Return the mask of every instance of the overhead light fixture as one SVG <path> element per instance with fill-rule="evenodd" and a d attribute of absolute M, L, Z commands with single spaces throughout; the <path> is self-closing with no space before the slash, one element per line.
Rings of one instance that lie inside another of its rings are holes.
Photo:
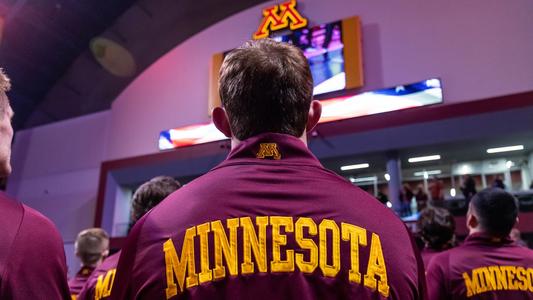
<path fill-rule="evenodd" d="M 361 177 L 353 179 L 353 181 L 350 179 L 350 181 L 355 182 L 353 183 L 357 183 L 364 182 L 373 181 L 377 180 L 377 177 L 375 176 L 371 176 L 373 177 Z"/>
<path fill-rule="evenodd" d="M 450 190 L 450 194 L 452 197 L 456 197 L 456 189 L 455 188 L 451 188 Z"/>
<path fill-rule="evenodd" d="M 511 151 L 515 151 L 524 150 L 524 146 L 522 145 L 515 145 L 513 146 L 509 146 L 493 148 L 490 148 L 486 150 L 488 154 L 496 153 L 507 152 Z"/>
<path fill-rule="evenodd" d="M 341 166 L 341 171 L 344 171 L 358 169 L 369 168 L 369 164 L 367 163 L 363 163 L 361 164 L 357 164 L 351 165 Z"/>
<path fill-rule="evenodd" d="M 387 173 L 383 175 L 385 176 L 384 177 L 386 181 L 390 181 L 391 178 L 389 174 Z"/>
<path fill-rule="evenodd" d="M 440 170 L 428 170 L 430 171 L 426 171 L 416 172 L 415 171 L 414 176 L 419 176 L 434 175 L 438 175 L 442 173 L 442 171 Z"/>
<path fill-rule="evenodd" d="M 439 155 L 428 155 L 430 156 L 425 156 L 409 158 L 408 161 L 410 163 L 422 162 L 427 161 L 437 160 L 441 159 L 441 156 Z"/>
<path fill-rule="evenodd" d="M 355 178 L 353 177 L 351 177 L 349 178 L 350 182 L 354 183 L 355 182 Z"/>

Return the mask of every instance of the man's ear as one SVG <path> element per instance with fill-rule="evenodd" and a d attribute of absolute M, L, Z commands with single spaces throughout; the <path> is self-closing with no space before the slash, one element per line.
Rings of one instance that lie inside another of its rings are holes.
<path fill-rule="evenodd" d="M 225 111 L 222 107 L 215 107 L 212 112 L 212 118 L 213 122 L 217 129 L 223 133 L 226 137 L 231 138 L 232 136 L 229 120 Z"/>
<path fill-rule="evenodd" d="M 306 126 L 306 130 L 307 132 L 311 132 L 315 127 L 318 123 L 320 119 L 322 111 L 322 106 L 320 102 L 314 99 L 311 103 L 309 111 L 307 124 Z"/>
<path fill-rule="evenodd" d="M 478 227 L 479 225 L 479 221 L 475 215 L 471 213 L 467 217 L 467 224 L 466 224 L 468 228 L 472 228 L 473 229 Z"/>

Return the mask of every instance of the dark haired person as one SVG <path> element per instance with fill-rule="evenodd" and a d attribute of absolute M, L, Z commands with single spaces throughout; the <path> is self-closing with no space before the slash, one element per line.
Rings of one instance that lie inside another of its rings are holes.
<path fill-rule="evenodd" d="M 512 195 L 499 188 L 489 188 L 477 193 L 471 200 L 467 217 L 467 225 L 470 232 L 464 243 L 460 246 L 437 255 L 431 260 L 427 269 L 427 280 L 430 299 L 533 299 L 533 251 L 524 247 L 519 246 L 510 239 L 509 234 L 518 220 L 518 202 Z"/>
<path fill-rule="evenodd" d="M 158 204 L 169 195 L 181 187 L 180 183 L 172 177 L 166 176 L 158 176 L 142 184 L 134 193 L 132 199 L 131 222 L 132 227 L 141 217 Z M 79 294 L 77 300 L 92 300 L 109 299 L 112 289 L 117 266 L 121 251 L 110 256 L 98 267 L 94 270 L 86 282 Z"/>
<path fill-rule="evenodd" d="M 10 198 L 0 190 L 0 299 L 69 299 L 69 291 L 67 282 L 65 257 L 62 239 L 55 226 L 45 217 L 36 211 Z M 10 80 L 0 68 L 0 178 L 6 178 L 11 172 L 10 158 L 11 154 L 11 143 L 13 136 L 13 129 L 11 125 L 13 114 L 6 92 L 10 89 Z"/>
<path fill-rule="evenodd" d="M 90 228 L 84 230 L 79 233 L 75 242 L 75 255 L 81 260 L 82 264 L 80 269 L 73 278 L 69 280 L 69 288 L 72 299 L 76 299 L 82 288 L 97 266 L 98 267 L 109 254 L 109 236 L 102 228 Z"/>
<path fill-rule="evenodd" d="M 422 262 L 405 226 L 391 211 L 365 192 L 323 167 L 306 146 L 306 132 L 312 130 L 320 118 L 321 104 L 312 100 L 313 83 L 308 63 L 301 50 L 291 45 L 267 40 L 249 41 L 225 57 L 220 74 L 220 93 L 223 107 L 213 110 L 213 120 L 218 129 L 231 139 L 232 148 L 226 160 L 206 174 L 185 186 L 157 206 L 136 224 L 129 236 L 120 259 L 112 295 L 113 299 L 417 299 L 423 298 L 425 281 Z"/>
<path fill-rule="evenodd" d="M 417 225 L 419 229 L 419 234 L 424 242 L 424 247 L 421 253 L 425 266 L 428 266 L 430 259 L 438 253 L 450 248 L 453 247 L 455 228 L 455 222 L 453 217 L 447 209 L 431 206 L 422 210 L 419 217 Z"/>

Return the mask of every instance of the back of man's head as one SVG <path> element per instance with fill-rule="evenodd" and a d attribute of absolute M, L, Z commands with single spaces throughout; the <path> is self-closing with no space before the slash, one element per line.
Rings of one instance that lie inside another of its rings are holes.
<path fill-rule="evenodd" d="M 518 214 L 518 201 L 513 195 L 499 188 L 489 188 L 481 191 L 474 196 L 471 201 L 473 212 L 477 218 L 482 231 L 492 236 L 501 238 L 508 236 L 514 225 L 515 225 Z"/>
<path fill-rule="evenodd" d="M 84 266 L 95 266 L 108 255 L 109 251 L 109 236 L 103 229 L 99 228 L 90 228 L 82 231 L 78 234 L 75 244 L 75 248 L 76 254 L 80 259 Z"/>
<path fill-rule="evenodd" d="M 158 176 L 142 184 L 134 193 L 132 201 L 132 225 L 151 209 L 163 200 L 169 195 L 180 188 L 181 186 L 179 182 L 173 178 L 168 176 Z"/>
<path fill-rule="evenodd" d="M 264 39 L 256 41 L 249 41 L 240 47 L 230 52 L 225 58 L 220 71 L 219 90 L 223 107 L 227 113 L 233 135 L 240 141 L 256 135 L 267 132 L 287 134 L 298 137 L 302 136 L 306 126 L 313 90 L 313 81 L 307 60 L 300 49 L 294 46 L 269 39 Z"/>
<path fill-rule="evenodd" d="M 453 217 L 447 209 L 435 207 L 427 207 L 421 211 L 418 222 L 418 226 L 422 237 L 429 247 L 436 250 L 444 250 L 448 244 L 450 244 L 453 239 L 455 231 L 455 222 Z"/>

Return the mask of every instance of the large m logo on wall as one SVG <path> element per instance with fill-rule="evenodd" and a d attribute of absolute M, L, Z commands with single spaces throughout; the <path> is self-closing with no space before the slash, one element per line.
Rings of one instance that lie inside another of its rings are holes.
<path fill-rule="evenodd" d="M 301 16 L 299 12 L 296 9 L 296 0 L 292 0 L 285 3 L 267 8 L 263 10 L 263 20 L 257 31 L 253 34 L 253 39 L 260 39 L 268 37 L 271 31 L 275 31 L 287 28 L 294 30 L 306 27 L 308 23 L 307 19 Z"/>

